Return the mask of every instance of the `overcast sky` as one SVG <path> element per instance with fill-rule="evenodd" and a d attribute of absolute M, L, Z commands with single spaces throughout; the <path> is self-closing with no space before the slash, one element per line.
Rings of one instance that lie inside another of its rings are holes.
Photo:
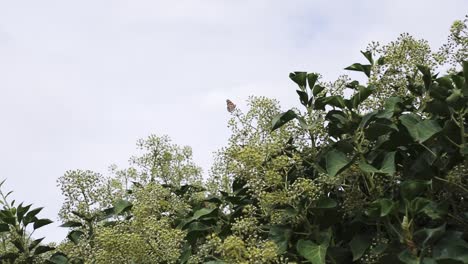
<path fill-rule="evenodd" d="M 262 95 L 279 99 L 286 108 L 296 103 L 295 86 L 288 78 L 288 73 L 296 70 L 321 72 L 328 81 L 344 73 L 343 68 L 363 59 L 360 53 L 371 40 L 392 41 L 403 31 L 428 40 L 436 48 L 445 40 L 452 22 L 468 13 L 468 0 L 420 1 L 397 0 L 375 1 L 357 1 L 193 0 L 161 1 L 140 0 L 20 1 L 0 0 L 0 179 L 7 178 L 4 191 L 13 190 L 15 199 L 46 207 L 41 216 L 55 220 L 63 198 L 55 181 L 67 170 L 85 168 L 106 174 L 109 165 L 114 163 L 125 168 L 129 157 L 135 152 L 135 141 L 151 134 L 169 135 L 176 144 L 193 146 L 195 161 L 207 171 L 212 159 L 212 152 L 225 145 L 229 132 L 226 126 L 229 115 L 225 109 L 225 101 L 228 97 L 243 109 L 248 95 Z M 61 241 L 67 232 L 59 227 L 57 222 L 38 234 L 47 236 L 47 241 Z"/>

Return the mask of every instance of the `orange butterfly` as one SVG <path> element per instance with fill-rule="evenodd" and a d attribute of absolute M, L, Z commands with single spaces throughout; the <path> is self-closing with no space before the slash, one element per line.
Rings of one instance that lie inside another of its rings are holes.
<path fill-rule="evenodd" d="M 227 105 L 227 109 L 229 113 L 232 113 L 236 108 L 236 106 L 231 100 L 227 99 L 226 101 Z"/>

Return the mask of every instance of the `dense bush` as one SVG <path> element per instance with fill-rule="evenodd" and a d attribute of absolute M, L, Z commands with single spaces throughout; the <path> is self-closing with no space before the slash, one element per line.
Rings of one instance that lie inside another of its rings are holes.
<path fill-rule="evenodd" d="M 447 43 L 438 52 L 432 52 L 427 43 L 404 34 L 396 41 L 383 46 L 374 42 L 362 53 L 368 62 L 353 64 L 345 69 L 364 73 L 369 78 L 365 85 L 342 76 L 334 83 L 321 82 L 319 74 L 303 72 L 291 73 L 302 108 L 281 112 L 278 101 L 260 97 L 250 97 L 248 112 L 234 109 L 229 124 L 232 134 L 226 147 L 218 151 L 209 179 L 202 181 L 200 168 L 193 163 L 191 149 L 172 144 L 167 137 L 152 136 L 137 143 L 142 153 L 131 158 L 131 167 L 123 169 L 112 166 L 109 178 L 90 171 L 70 171 L 58 180 L 66 199 L 60 214 L 63 226 L 70 229 L 67 239 L 56 247 L 41 245 L 41 239 L 32 240 L 26 228 L 31 224 L 36 229 L 51 222 L 36 217 L 40 210 L 8 202 L 5 196 L 0 217 L 0 229 L 3 246 L 0 257 L 3 263 L 297 263 L 468 263 L 468 131 L 468 34 L 466 20 L 454 23 Z M 437 66 L 448 66 L 448 73 L 441 76 L 435 73 Z"/>

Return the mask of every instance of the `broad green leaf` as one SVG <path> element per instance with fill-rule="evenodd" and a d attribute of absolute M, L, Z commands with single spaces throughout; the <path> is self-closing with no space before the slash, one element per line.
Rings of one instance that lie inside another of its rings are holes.
<path fill-rule="evenodd" d="M 39 208 L 37 208 L 30 211 L 24 216 L 23 221 L 22 221 L 24 225 L 28 225 L 29 223 L 33 222 L 35 217 L 43 208 L 41 207 Z"/>
<path fill-rule="evenodd" d="M 349 102 L 347 106 L 348 106 L 349 109 L 355 109 L 366 99 L 370 96 L 375 89 L 373 86 L 366 87 L 364 86 L 359 86 L 359 91 L 351 97 L 351 99 L 347 102 Z"/>
<path fill-rule="evenodd" d="M 319 76 L 318 74 L 314 73 L 308 73 L 307 75 L 307 79 L 310 90 L 311 89 L 312 91 L 314 87 L 317 80 Z M 313 91 L 313 94 L 315 97 L 316 93 L 315 95 Z"/>
<path fill-rule="evenodd" d="M 414 237 L 416 241 L 422 241 L 422 246 L 425 247 L 440 239 L 445 232 L 446 228 L 446 224 L 444 224 L 436 228 L 424 228 L 414 233 Z"/>
<path fill-rule="evenodd" d="M 316 208 L 324 209 L 335 208 L 337 206 L 337 202 L 334 200 L 328 197 L 322 197 L 317 201 Z"/>
<path fill-rule="evenodd" d="M 403 182 L 402 182 L 400 186 L 400 192 L 402 197 L 408 200 L 412 200 L 426 190 L 428 186 L 430 186 L 432 182 L 431 181 L 415 180 L 407 180 Z"/>
<path fill-rule="evenodd" d="M 359 168 L 363 171 L 369 173 L 380 173 L 389 175 L 393 175 L 396 171 L 395 164 L 395 156 L 396 152 L 390 152 L 385 154 L 384 159 L 382 162 L 382 165 L 380 169 L 378 169 L 367 163 L 366 161 L 360 160 L 358 164 Z"/>
<path fill-rule="evenodd" d="M 281 255 L 282 254 L 287 251 L 288 245 L 292 234 L 292 230 L 290 228 L 283 226 L 273 226 L 270 228 L 269 235 L 269 239 L 275 242 L 277 246 L 278 250 L 277 253 Z"/>
<path fill-rule="evenodd" d="M 24 216 L 30 208 L 31 206 L 31 204 L 24 207 L 23 208 L 23 203 L 22 203 L 18 205 L 16 214 L 17 216 L 18 221 L 20 222 L 22 221 Z"/>
<path fill-rule="evenodd" d="M 396 152 L 389 152 L 385 154 L 384 159 L 382 163 L 382 168 L 381 166 L 380 172 L 385 174 L 393 176 L 394 175 L 396 171 L 395 162 L 395 156 Z"/>
<path fill-rule="evenodd" d="M 312 90 L 313 97 L 314 96 L 316 96 L 326 88 L 320 85 L 315 85 Z"/>
<path fill-rule="evenodd" d="M 70 232 L 67 236 L 67 238 L 71 241 L 76 245 L 78 244 L 81 238 L 84 234 L 82 231 L 76 230 L 74 230 Z"/>
<path fill-rule="evenodd" d="M 194 214 L 192 218 L 193 220 L 197 220 L 198 219 L 212 216 L 217 213 L 217 208 L 203 208 L 194 212 Z"/>
<path fill-rule="evenodd" d="M 391 213 L 395 206 L 394 202 L 390 199 L 386 198 L 382 198 L 377 200 L 379 204 L 380 208 L 380 216 L 383 217 L 384 217 Z"/>
<path fill-rule="evenodd" d="M 306 87 L 307 72 L 306 74 L 306 72 L 294 72 L 289 74 L 290 79 L 293 80 L 303 91 Z"/>
<path fill-rule="evenodd" d="M 416 256 L 412 254 L 411 253 L 410 251 L 406 250 L 405 250 L 398 255 L 399 260 L 406 264 L 420 264 L 420 259 Z"/>
<path fill-rule="evenodd" d="M 296 248 L 299 254 L 307 260 L 311 262 L 313 264 L 325 264 L 326 257 L 327 245 L 321 245 L 323 244 L 318 245 L 308 240 L 302 240 L 302 239 L 297 242 Z"/>
<path fill-rule="evenodd" d="M 37 239 L 36 239 L 31 242 L 28 248 L 30 251 L 36 247 L 38 244 L 39 246 L 40 241 L 41 243 L 42 241 L 44 238 L 45 237 Z"/>
<path fill-rule="evenodd" d="M 363 65 L 359 63 L 355 63 L 350 66 L 346 67 L 345 70 L 357 71 L 364 72 L 368 78 L 369 76 L 370 78 L 371 66 L 372 65 Z"/>
<path fill-rule="evenodd" d="M 355 235 L 349 244 L 351 251 L 353 255 L 353 261 L 355 261 L 361 258 L 365 252 L 370 246 L 372 241 L 372 237 L 368 235 L 360 234 Z"/>
<path fill-rule="evenodd" d="M 367 161 L 360 160 L 358 164 L 359 168 L 363 171 L 367 173 L 378 173 L 379 171 L 379 170 L 366 162 Z"/>
<path fill-rule="evenodd" d="M 344 100 L 343 97 L 339 96 L 330 96 L 326 97 L 321 97 L 316 99 L 314 103 L 314 108 L 320 110 L 325 110 L 325 106 L 327 105 L 336 106 L 334 107 L 344 108 L 346 105 Z"/>
<path fill-rule="evenodd" d="M 56 249 L 53 247 L 47 246 L 43 246 L 42 245 L 38 246 L 34 251 L 34 254 L 37 255 L 38 255 L 51 251 Z"/>
<path fill-rule="evenodd" d="M 426 88 L 429 88 L 432 82 L 432 76 L 430 70 L 430 68 L 424 65 L 417 65 L 417 67 L 419 70 L 423 75 L 423 81 L 425 85 Z"/>
<path fill-rule="evenodd" d="M 47 225 L 54 222 L 49 219 L 39 219 L 35 221 L 34 220 L 33 228 L 36 229 L 37 229 L 43 226 Z"/>
<path fill-rule="evenodd" d="M 419 121 L 419 117 L 413 114 L 406 114 L 399 117 L 401 122 L 406 128 L 414 140 L 420 143 L 422 143 L 429 139 L 436 134 L 443 130 L 438 123 L 434 120 L 427 120 Z"/>
<path fill-rule="evenodd" d="M 59 226 L 61 227 L 81 227 L 82 225 L 82 223 L 74 221 L 69 221 L 61 225 Z"/>
<path fill-rule="evenodd" d="M 375 63 L 374 62 L 372 56 L 372 52 L 370 51 L 362 51 L 360 52 L 364 55 L 371 65 Z"/>
<path fill-rule="evenodd" d="M 8 232 L 10 231 L 10 227 L 9 224 L 4 223 L 0 223 L 0 232 Z"/>
<path fill-rule="evenodd" d="M 114 205 L 114 214 L 118 215 L 129 210 L 131 210 L 132 206 L 133 206 L 131 202 L 127 201 L 128 200 L 119 199 Z"/>
<path fill-rule="evenodd" d="M 272 128 L 271 130 L 273 131 L 281 127 L 287 123 L 288 122 L 296 118 L 298 118 L 297 117 L 296 113 L 292 110 L 289 110 L 276 116 L 272 119 Z"/>
<path fill-rule="evenodd" d="M 307 92 L 300 90 L 296 90 L 296 91 L 299 96 L 301 104 L 307 107 L 308 105 L 308 100 L 309 100 Z"/>
<path fill-rule="evenodd" d="M 58 252 L 56 253 L 54 253 L 50 258 L 47 263 L 58 264 L 69 264 L 69 262 L 68 258 L 65 254 Z"/>
<path fill-rule="evenodd" d="M 332 150 L 327 153 L 326 158 L 326 168 L 328 175 L 333 176 L 337 175 L 338 173 L 350 163 L 350 161 L 346 156 L 345 154 L 339 151 L 335 150 Z"/>

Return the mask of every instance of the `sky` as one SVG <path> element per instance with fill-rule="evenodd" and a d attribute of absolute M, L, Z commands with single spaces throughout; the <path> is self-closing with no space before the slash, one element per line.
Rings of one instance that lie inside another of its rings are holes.
<path fill-rule="evenodd" d="M 175 144 L 192 146 L 195 161 L 207 172 L 213 159 L 213 152 L 225 145 L 229 136 L 227 122 L 230 116 L 226 109 L 226 99 L 231 99 L 242 110 L 246 110 L 246 100 L 251 94 L 279 99 L 285 109 L 296 104 L 295 85 L 287 78 L 290 71 L 320 72 L 326 80 L 332 81 L 344 72 L 342 68 L 365 60 L 360 53 L 372 39 L 385 43 L 396 39 L 400 33 L 407 32 L 418 38 L 425 38 L 435 49 L 445 41 L 451 24 L 455 19 L 463 19 L 468 12 L 468 0 L 380 0 L 334 1 L 306 0 L 181 0 L 175 1 L 145 0 L 82 0 L 78 1 L 48 0 L 0 0 L 0 179 L 7 179 L 2 191 L 14 190 L 12 198 L 45 208 L 40 215 L 56 222 L 36 232 L 36 237 L 46 236 L 46 241 L 60 241 L 66 237 L 66 229 L 60 228 L 57 215 L 63 199 L 56 180 L 68 170 L 87 169 L 106 174 L 110 164 L 127 167 L 129 157 L 136 152 L 136 140 L 152 134 L 170 136 Z"/>

